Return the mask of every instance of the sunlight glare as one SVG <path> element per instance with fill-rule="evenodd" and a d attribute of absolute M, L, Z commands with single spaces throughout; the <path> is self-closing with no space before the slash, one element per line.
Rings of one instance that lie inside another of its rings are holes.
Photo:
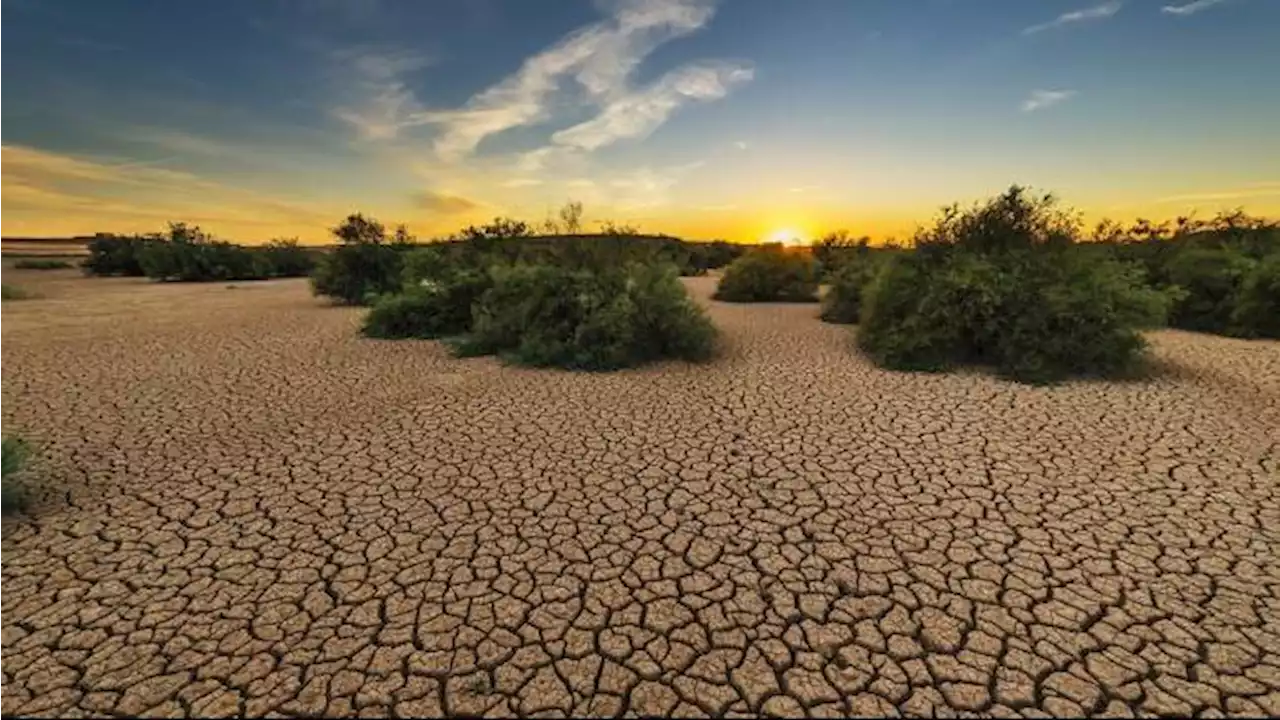
<path fill-rule="evenodd" d="M 771 243 L 780 243 L 786 246 L 799 246 L 806 243 L 803 233 L 793 228 L 787 227 L 783 227 L 775 230 L 768 234 L 765 241 Z"/>

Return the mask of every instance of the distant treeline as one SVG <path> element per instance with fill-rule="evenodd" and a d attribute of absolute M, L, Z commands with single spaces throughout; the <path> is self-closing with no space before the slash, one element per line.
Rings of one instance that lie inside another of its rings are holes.
<path fill-rule="evenodd" d="M 702 275 L 709 269 L 725 266 L 744 251 L 744 247 L 726 241 L 688 242 L 670 236 L 641 234 L 634 228 L 608 224 L 600 234 L 536 234 L 530 224 L 502 217 L 482 226 L 471 226 L 445 239 L 421 244 L 402 224 L 390 232 L 375 220 L 356 214 L 333 230 L 340 244 L 329 247 L 303 247 L 294 239 L 278 239 L 261 246 L 244 246 L 215 239 L 195 225 L 171 223 L 165 233 L 132 236 L 100 234 L 89 240 L 85 270 L 92 275 L 142 276 L 165 281 L 213 281 L 250 280 L 311 275 L 320 259 L 333 254 L 359 254 L 371 266 L 399 267 L 398 254 L 428 244 L 470 261 L 481 256 L 509 263 L 557 263 L 571 266 L 594 265 L 619 265 L 632 262 L 673 264 L 685 275 Z"/>

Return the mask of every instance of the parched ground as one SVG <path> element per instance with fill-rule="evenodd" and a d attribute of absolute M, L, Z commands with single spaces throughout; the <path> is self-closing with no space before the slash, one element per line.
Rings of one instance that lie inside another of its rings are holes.
<path fill-rule="evenodd" d="M 597 375 L 505 368 L 492 359 L 454 360 L 435 343 L 370 341 L 356 336 L 360 311 L 322 306 L 301 282 L 187 286 L 5 271 L 44 296 L 3 306 L 3 426 L 42 442 L 45 495 L 32 520 L 3 522 L 3 713 L 56 715 L 719 714 L 840 715 L 860 713 L 1280 715 L 1280 345 L 1168 332 L 1152 337 L 1165 371 L 1149 381 L 1028 388 L 975 373 L 928 377 L 879 371 L 851 350 L 850 330 L 819 323 L 814 306 L 711 306 L 728 346 L 721 361 Z M 704 300 L 713 280 L 689 283 Z"/>

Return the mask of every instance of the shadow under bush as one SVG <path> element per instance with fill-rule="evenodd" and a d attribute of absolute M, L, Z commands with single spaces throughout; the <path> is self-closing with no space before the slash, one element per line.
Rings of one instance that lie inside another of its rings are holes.
<path fill-rule="evenodd" d="M 1077 229 L 1069 215 L 1056 211 L 1051 197 L 1029 197 L 1023 189 L 1017 187 L 973 210 L 948 209 L 934 227 L 918 235 L 916 251 L 893 258 L 864 292 L 858 343 L 879 365 L 906 370 L 940 370 L 963 364 L 993 365 L 1001 375 L 1024 382 L 1050 382 L 1073 376 L 1112 376 L 1130 373 L 1141 363 L 1145 344 L 1139 330 L 1163 323 L 1173 299 L 1172 294 L 1144 286 L 1140 269 L 1091 253 L 1080 252 L 1074 243 Z"/>
<path fill-rule="evenodd" d="M 718 300 L 733 302 L 817 302 L 817 291 L 818 287 L 815 264 L 810 254 L 804 251 L 784 248 L 779 245 L 766 245 L 747 252 L 729 265 L 720 280 L 714 297 Z"/>
<path fill-rule="evenodd" d="M 474 306 L 471 333 L 456 345 L 460 355 L 498 354 L 521 364 L 588 370 L 611 370 L 668 358 L 698 361 L 710 358 L 714 351 L 716 331 L 704 313 L 686 294 L 674 267 L 631 265 L 624 269 L 594 271 L 546 265 L 494 267 L 491 272 L 493 284 Z"/>

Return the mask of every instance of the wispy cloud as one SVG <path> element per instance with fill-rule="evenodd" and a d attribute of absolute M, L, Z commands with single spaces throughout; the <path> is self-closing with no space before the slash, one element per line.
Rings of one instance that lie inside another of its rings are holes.
<path fill-rule="evenodd" d="M 1073 90 L 1033 90 L 1028 98 L 1022 102 L 1021 108 L 1022 112 L 1032 112 L 1044 109 L 1064 102 L 1078 94 Z"/>
<path fill-rule="evenodd" d="M 429 211 L 441 214 L 458 214 L 465 213 L 480 207 L 478 203 L 463 197 L 427 190 L 416 193 L 412 198 L 416 206 Z"/>
<path fill-rule="evenodd" d="M 381 50 L 356 48 L 334 53 L 335 58 L 349 68 L 352 74 L 354 104 L 360 107 L 339 106 L 333 110 L 334 116 L 350 124 L 362 138 L 374 140 L 394 138 L 409 119 L 424 110 L 404 80 L 404 75 L 425 68 L 430 63 L 426 57 L 401 51 L 386 52 Z"/>
<path fill-rule="evenodd" d="M 746 150 L 749 146 L 747 142 L 739 140 L 733 143 L 734 147 L 739 150 Z"/>
<path fill-rule="evenodd" d="M 1022 34 L 1029 35 L 1056 28 L 1080 23 L 1108 18 L 1118 13 L 1124 3 L 1119 0 L 1115 0 L 1095 6 L 1064 13 L 1050 21 L 1030 26 L 1023 30 Z M 1204 2 L 1213 2 L 1221 0 L 1200 0 Z"/>
<path fill-rule="evenodd" d="M 598 117 L 554 134 L 554 144 L 589 151 L 623 138 L 643 137 L 662 124 L 677 107 L 689 101 L 721 98 L 734 86 L 751 79 L 751 68 L 744 63 L 716 62 L 693 63 L 676 69 L 639 91 L 631 87 L 630 80 L 637 66 L 659 45 L 703 28 L 715 13 L 711 0 L 616 0 L 607 19 L 577 29 L 547 49 L 526 59 L 515 73 L 472 97 L 458 109 L 425 109 L 396 72 L 377 73 L 384 67 L 377 63 L 360 71 L 367 78 L 366 99 L 357 110 L 347 106 L 335 110 L 335 115 L 355 127 L 363 138 L 392 138 L 406 128 L 433 124 L 439 128 L 432 145 L 439 158 L 454 161 L 472 154 L 485 138 L 518 127 L 545 120 L 551 115 L 551 100 L 566 79 L 573 78 L 585 102 L 603 109 Z M 529 163 L 544 161 L 544 156 L 530 156 Z"/>
<path fill-rule="evenodd" d="M 1169 5 L 1163 6 L 1161 10 L 1163 13 L 1181 16 L 1189 16 L 1227 2 L 1227 0 L 1196 0 L 1182 5 Z"/>
<path fill-rule="evenodd" d="M 552 134 L 552 142 L 557 145 L 590 151 L 613 143 L 621 139 L 645 137 L 663 124 L 678 107 L 691 100 L 711 100 L 723 98 L 735 87 L 752 79 L 753 69 L 734 63 L 715 62 L 689 65 L 672 71 L 642 90 L 623 94 L 606 104 L 598 117 Z"/>
<path fill-rule="evenodd" d="M 1280 181 L 1272 181 L 1256 183 L 1236 189 L 1201 192 L 1175 195 L 1159 198 L 1156 202 L 1162 204 L 1207 202 L 1240 200 L 1252 198 L 1280 196 Z"/>

